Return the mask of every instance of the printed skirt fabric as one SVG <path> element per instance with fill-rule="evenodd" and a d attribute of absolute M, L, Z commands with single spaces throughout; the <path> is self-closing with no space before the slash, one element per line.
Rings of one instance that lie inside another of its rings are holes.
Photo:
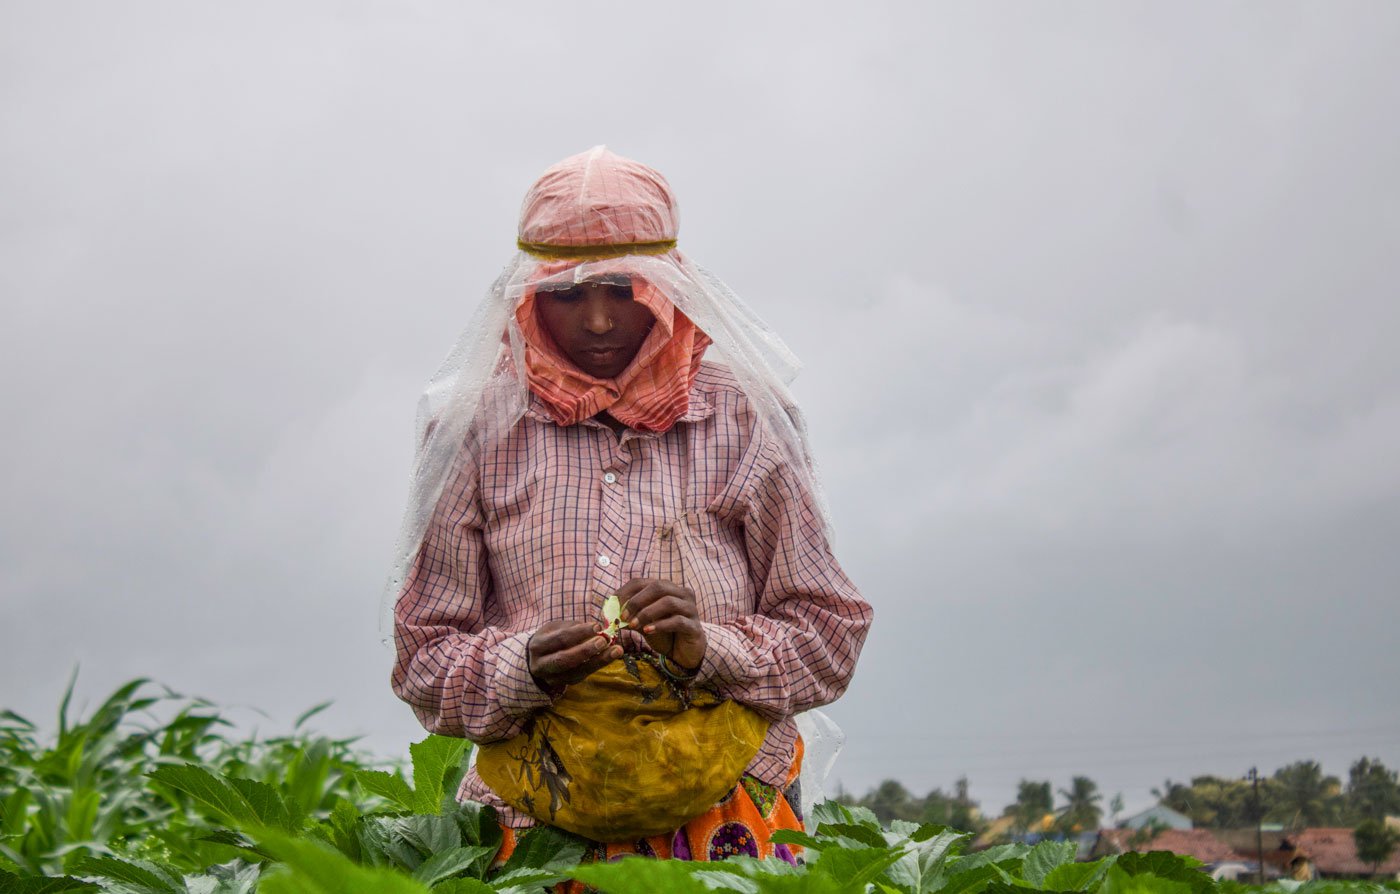
<path fill-rule="evenodd" d="M 796 864 L 802 848 L 769 841 L 772 833 L 781 829 L 804 830 L 798 777 L 803 754 L 803 745 L 799 737 L 794 761 L 783 787 L 768 785 L 747 774 L 717 805 L 672 833 L 624 842 L 595 842 L 583 861 L 614 860 L 633 855 L 663 859 L 715 861 L 739 855 L 761 858 L 774 857 Z M 516 846 L 515 831 L 503 826 L 504 839 L 495 861 L 498 866 L 510 857 Z M 582 894 L 590 889 L 578 882 L 567 882 L 555 887 L 556 894 Z"/>

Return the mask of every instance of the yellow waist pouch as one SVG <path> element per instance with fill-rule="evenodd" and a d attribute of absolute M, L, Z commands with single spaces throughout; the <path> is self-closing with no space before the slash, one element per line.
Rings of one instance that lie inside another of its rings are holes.
<path fill-rule="evenodd" d="M 481 779 L 506 802 L 537 820 L 597 841 L 618 842 L 670 832 L 712 807 L 736 784 L 764 740 L 770 723 L 747 707 L 701 687 L 692 688 L 661 670 L 658 658 L 646 653 L 628 653 L 576 684 L 570 685 L 552 707 L 535 715 L 526 730 L 512 739 L 480 746 L 476 766 Z"/>

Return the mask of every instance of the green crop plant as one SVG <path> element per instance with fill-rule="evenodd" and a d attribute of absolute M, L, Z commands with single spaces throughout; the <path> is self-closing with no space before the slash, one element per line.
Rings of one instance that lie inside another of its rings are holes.
<path fill-rule="evenodd" d="M 305 727 L 325 706 L 305 712 L 285 738 L 243 738 L 209 705 L 137 679 L 120 687 L 86 718 L 71 717 L 72 683 L 64 694 L 51 742 L 28 718 L 0 710 L 0 894 L 83 891 L 123 894 L 323 894 L 364 891 L 386 894 L 526 894 L 574 878 L 606 894 L 640 894 L 730 891 L 751 894 L 1018 894 L 1035 891 L 1093 894 L 1335 894 L 1400 890 L 1400 883 L 1280 882 L 1261 888 L 1215 882 L 1190 860 L 1166 853 L 1126 854 L 1081 864 L 1070 843 L 1010 844 L 970 853 L 970 836 L 940 826 L 894 821 L 883 827 L 869 810 L 828 802 L 815 807 L 812 832 L 779 832 L 775 839 L 803 849 L 804 865 L 740 858 L 712 864 L 630 858 L 613 863 L 583 863 L 586 841 L 546 827 L 524 832 L 508 862 L 493 865 L 503 837 L 491 808 L 454 798 L 471 752 L 464 740 L 430 736 L 412 746 L 406 766 L 385 765 L 355 751 L 352 740 L 313 735 Z"/>

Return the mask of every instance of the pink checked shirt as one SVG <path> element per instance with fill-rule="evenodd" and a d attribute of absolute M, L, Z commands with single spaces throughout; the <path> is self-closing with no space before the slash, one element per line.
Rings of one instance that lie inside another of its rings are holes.
<path fill-rule="evenodd" d="M 593 419 L 565 428 L 554 423 L 539 402 L 485 454 L 469 441 L 457 472 L 449 479 L 395 609 L 397 656 L 392 685 L 429 731 L 485 743 L 521 733 L 532 712 L 551 703 L 529 674 L 526 645 L 532 631 L 547 620 L 600 620 L 602 600 L 633 577 L 677 578 L 696 593 L 708 647 L 696 681 L 755 709 L 775 722 L 747 772 L 768 783 L 782 785 L 795 756 L 794 713 L 829 703 L 847 688 L 873 614 L 832 555 L 810 493 L 801 489 L 775 444 L 755 433 L 755 417 L 727 369 L 705 363 L 694 384 L 688 412 L 665 433 L 615 432 Z M 459 797 L 494 805 L 508 825 L 531 824 L 497 798 L 472 770 L 464 781 Z"/>

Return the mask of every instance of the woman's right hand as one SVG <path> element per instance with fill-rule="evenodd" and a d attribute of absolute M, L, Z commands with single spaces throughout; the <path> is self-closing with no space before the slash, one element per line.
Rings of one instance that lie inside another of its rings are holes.
<path fill-rule="evenodd" d="M 568 684 L 579 682 L 608 663 L 621 657 L 623 651 L 620 645 L 611 644 L 603 634 L 601 625 L 593 622 L 573 622 L 557 620 L 542 624 L 529 639 L 527 649 L 530 671 L 540 689 L 555 696 Z"/>

